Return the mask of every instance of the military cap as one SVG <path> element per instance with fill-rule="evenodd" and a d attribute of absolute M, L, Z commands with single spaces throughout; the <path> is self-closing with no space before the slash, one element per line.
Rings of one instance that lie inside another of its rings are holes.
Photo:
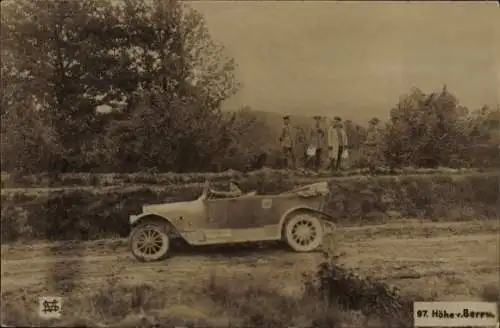
<path fill-rule="evenodd" d="M 342 119 L 338 116 L 336 116 L 332 119 L 335 121 L 341 121 Z"/>
<path fill-rule="evenodd" d="M 369 124 L 375 125 L 379 123 L 380 121 L 379 119 L 375 117 L 376 118 L 373 118 L 369 120 Z"/>
<path fill-rule="evenodd" d="M 283 119 L 289 119 L 290 117 L 290 115 L 288 114 L 284 114 L 283 117 Z"/>

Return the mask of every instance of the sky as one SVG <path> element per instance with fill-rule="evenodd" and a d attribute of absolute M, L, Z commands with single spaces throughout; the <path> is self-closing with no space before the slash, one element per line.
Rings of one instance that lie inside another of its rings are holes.
<path fill-rule="evenodd" d="M 471 108 L 477 108 L 485 104 L 500 104 L 500 8 L 496 2 L 392 2 L 274 1 L 207 1 L 189 1 L 189 5 L 204 15 L 213 38 L 224 45 L 228 54 L 233 57 L 238 65 L 236 75 L 244 87 L 224 104 L 225 108 L 234 109 L 246 105 L 258 110 L 301 115 L 340 115 L 347 119 L 363 120 L 373 116 L 386 117 L 401 95 L 410 91 L 411 87 L 419 87 L 425 92 L 440 91 L 444 83 L 457 96 L 461 104 Z"/>

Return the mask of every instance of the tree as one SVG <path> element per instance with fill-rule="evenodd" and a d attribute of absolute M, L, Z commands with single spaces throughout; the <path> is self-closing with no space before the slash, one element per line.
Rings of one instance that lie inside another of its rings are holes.
<path fill-rule="evenodd" d="M 50 170 L 51 163 L 60 156 L 62 149 L 57 134 L 47 119 L 39 109 L 33 96 L 26 92 L 26 86 L 20 83 L 16 83 L 15 77 L 15 66 L 12 64 L 19 60 L 2 48 L 2 54 L 0 88 L 0 109 L 1 161 L 2 171 L 24 174 Z"/>
<path fill-rule="evenodd" d="M 124 109 L 131 115 L 120 124 L 121 128 L 128 127 L 126 135 L 133 135 L 138 148 L 151 151 L 144 154 L 144 159 L 135 159 L 145 167 L 158 166 L 164 170 L 169 168 L 178 171 L 207 169 L 214 160 L 225 153 L 225 147 L 229 146 L 231 120 L 226 120 L 220 111 L 222 102 L 236 92 L 239 86 L 234 77 L 235 61 L 225 56 L 223 47 L 215 43 L 210 37 L 202 16 L 195 11 L 177 1 L 156 2 L 138 1 L 125 1 L 123 7 L 116 8 L 123 35 L 127 35 L 126 46 L 130 65 L 124 69 L 135 78 L 124 81 L 126 89 L 135 90 L 136 99 L 129 98 L 129 105 Z M 121 146 L 122 150 L 116 154 L 124 161 L 123 147 L 129 149 L 126 156 L 139 156 L 136 149 L 132 151 L 130 144 Z"/>
<path fill-rule="evenodd" d="M 116 21 L 107 2 L 93 0 L 77 1 L 64 0 L 50 1 L 37 1 L 21 0 L 21 1 L 2 3 L 2 59 L 8 56 L 16 59 L 9 61 L 10 68 L 3 71 L 10 82 L 21 86 L 25 93 L 32 96 L 37 106 L 47 117 L 57 132 L 64 146 L 71 151 L 78 152 L 79 141 L 84 139 L 90 130 L 96 107 L 109 101 L 113 94 L 113 79 L 111 72 L 116 71 L 121 59 L 112 51 L 115 47 L 112 36 L 112 28 Z"/>
<path fill-rule="evenodd" d="M 144 91 L 140 101 L 137 106 L 125 119 L 116 121 L 112 123 L 107 134 L 108 144 L 107 150 L 116 161 L 116 169 L 120 171 L 138 171 L 147 170 L 183 172 L 205 170 L 209 169 L 210 165 L 228 144 L 224 140 L 228 138 L 228 122 L 214 112 L 201 110 L 203 104 L 197 103 L 194 97 L 172 100 L 159 86 L 148 91 Z"/>
<path fill-rule="evenodd" d="M 153 86 L 159 86 L 169 99 L 182 99 L 196 94 L 197 99 L 202 99 L 207 110 L 217 110 L 223 101 L 234 94 L 239 86 L 234 76 L 235 61 L 225 55 L 224 47 L 214 42 L 211 38 L 202 15 L 179 1 L 173 0 L 161 1 L 125 0 L 122 5 L 115 8 L 125 49 L 124 56 L 128 57 L 127 66 L 123 67 L 132 78 L 125 79 L 121 87 L 128 91 L 141 89 L 148 90 Z"/>
<path fill-rule="evenodd" d="M 29 173 L 37 173 L 41 171 L 48 171 L 51 163 L 54 158 L 58 158 L 62 149 L 58 141 L 56 132 L 46 122 L 44 118 L 34 105 L 28 101 L 21 101 L 17 103 L 10 105 L 6 111 L 2 113 L 1 122 L 1 157 L 2 171 L 24 174 Z"/>
<path fill-rule="evenodd" d="M 477 166 L 496 166 L 500 165 L 500 105 L 495 108 L 484 106 L 482 108 L 471 113 L 464 128 L 468 136 L 469 144 L 466 155 L 468 156 L 470 162 Z"/>
<path fill-rule="evenodd" d="M 252 169 L 257 169 L 267 164 L 270 154 L 278 148 L 277 137 L 277 133 L 268 124 L 265 120 L 249 107 L 245 106 L 236 112 L 231 114 L 230 125 L 229 143 L 221 165 L 223 169 L 233 168 L 242 171 Z"/>
<path fill-rule="evenodd" d="M 418 89 L 413 89 L 408 95 L 402 96 L 397 106 L 390 113 L 390 121 L 387 126 L 386 141 L 387 146 L 385 153 L 386 157 L 392 166 L 411 165 L 422 167 L 435 167 L 441 165 L 448 166 L 462 165 L 460 156 L 467 147 L 467 137 L 464 131 L 463 126 L 468 111 L 463 107 L 459 106 L 458 101 L 455 96 L 447 91 L 445 86 L 441 93 L 432 93 L 427 95 Z"/>
<path fill-rule="evenodd" d="M 185 145 L 176 147 L 175 163 L 165 159 L 156 164 L 146 159 L 140 163 L 166 168 L 168 162 L 176 168 L 190 167 L 178 162 L 192 161 L 199 162 L 196 166 L 204 165 L 220 152 L 221 133 L 229 129 L 220 112 L 221 103 L 239 89 L 234 74 L 234 61 L 223 54 L 225 50 L 211 39 L 201 15 L 177 1 L 152 2 L 144 0 L 119 2 L 90 0 L 78 1 L 21 1 L 2 4 L 2 59 L 9 58 L 2 65 L 2 72 L 11 85 L 15 84 L 27 95 L 32 96 L 40 113 L 54 129 L 65 150 L 66 166 L 74 170 L 81 169 L 86 164 L 108 158 L 107 162 L 126 163 L 126 158 L 110 158 L 93 149 L 99 145 L 116 148 L 116 141 L 128 138 L 124 136 L 114 140 L 102 140 L 103 122 L 112 116 L 98 116 L 96 109 L 104 104 L 122 113 L 119 124 L 106 129 L 116 138 L 116 131 L 127 130 L 140 146 L 151 143 L 147 136 L 137 133 L 162 129 L 177 131 L 176 142 Z M 160 98 L 161 107 L 157 105 L 138 107 L 144 97 Z M 154 124 L 150 129 L 134 119 L 152 109 L 148 124 Z M 2 100 L 2 112 L 11 102 Z M 169 119 L 175 117 L 184 120 L 182 124 Z M 120 150 L 114 155 L 122 156 Z M 135 152 L 127 151 L 128 156 Z"/>
<path fill-rule="evenodd" d="M 364 158 L 362 156 L 362 150 L 364 142 L 366 138 L 366 129 L 358 124 L 355 123 L 350 120 L 345 120 L 344 125 L 350 149 L 349 150 L 349 162 L 351 167 L 361 167 L 366 165 Z"/>

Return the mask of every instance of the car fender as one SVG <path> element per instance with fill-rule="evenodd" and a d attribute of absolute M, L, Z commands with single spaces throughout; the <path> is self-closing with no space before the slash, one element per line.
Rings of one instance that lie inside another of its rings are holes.
<path fill-rule="evenodd" d="M 297 206 L 288 210 L 281 216 L 279 226 L 279 230 L 280 234 L 282 233 L 284 225 L 286 220 L 293 212 L 300 211 L 305 211 L 314 213 L 326 219 L 327 220 L 321 220 L 327 229 L 327 233 L 331 233 L 334 229 L 335 231 L 334 217 L 322 211 L 306 206 Z"/>
<path fill-rule="evenodd" d="M 149 212 L 147 213 L 143 213 L 136 215 L 130 215 L 129 220 L 130 225 L 133 227 L 134 227 L 139 224 L 142 220 L 148 217 L 157 217 L 163 219 L 167 222 L 173 225 L 173 224 L 168 218 L 163 215 L 159 213 L 153 212 Z"/>
<path fill-rule="evenodd" d="M 146 213 L 142 213 L 137 215 L 131 215 L 129 219 L 132 229 L 138 225 L 145 220 L 151 218 L 154 220 L 163 220 L 169 224 L 173 228 L 171 232 L 174 238 L 180 237 L 190 244 L 196 241 L 196 238 L 200 239 L 198 231 L 185 231 L 182 227 L 182 225 L 178 225 L 179 221 L 172 217 L 166 216 L 165 213 L 161 214 L 157 212 L 150 212 Z"/>

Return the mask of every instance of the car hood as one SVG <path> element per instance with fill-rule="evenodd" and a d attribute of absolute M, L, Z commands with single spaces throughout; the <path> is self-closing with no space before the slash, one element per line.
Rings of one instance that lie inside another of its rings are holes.
<path fill-rule="evenodd" d="M 198 205 L 202 205 L 201 200 L 194 200 L 196 201 L 180 202 L 160 204 L 154 204 L 144 205 L 142 208 L 142 212 L 145 213 L 172 212 L 176 211 L 174 212 L 180 211 L 189 212 L 197 210 Z"/>

